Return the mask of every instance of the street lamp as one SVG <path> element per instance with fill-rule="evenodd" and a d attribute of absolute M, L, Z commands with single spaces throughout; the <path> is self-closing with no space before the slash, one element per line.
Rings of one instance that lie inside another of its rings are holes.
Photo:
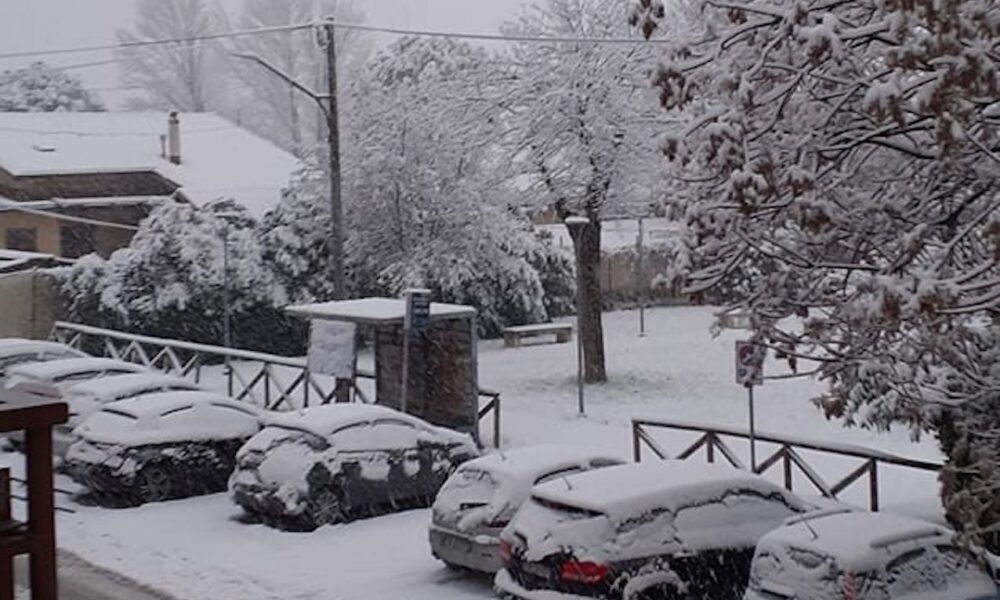
<path fill-rule="evenodd" d="M 577 375 L 578 409 L 580 416 L 585 415 L 584 378 L 583 320 L 583 293 L 582 276 L 579 259 L 577 262 L 577 296 L 576 300 L 577 326 Z M 572 215 L 565 218 L 564 222 L 575 242 L 574 246 L 578 249 L 581 242 L 582 229 L 590 224 L 590 220 L 585 217 Z"/>
<path fill-rule="evenodd" d="M 229 260 L 229 229 L 233 221 L 242 217 L 243 215 L 237 212 L 218 212 L 213 214 L 222 220 L 224 225 L 223 230 L 223 268 L 224 290 L 223 310 L 224 314 L 224 324 L 223 343 L 226 348 L 232 348 L 231 327 L 231 290 Z"/>

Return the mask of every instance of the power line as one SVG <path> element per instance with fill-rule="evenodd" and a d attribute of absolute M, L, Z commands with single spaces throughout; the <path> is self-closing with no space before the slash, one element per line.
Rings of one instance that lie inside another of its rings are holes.
<path fill-rule="evenodd" d="M 621 38 L 569 37 L 530 35 L 516 35 L 451 32 L 384 27 L 349 23 L 333 22 L 334 27 L 342 29 L 420 37 L 435 37 L 455 39 L 465 39 L 485 41 L 538 43 L 570 43 L 594 45 L 618 45 L 656 44 L 671 43 L 671 40 L 659 38 L 648 39 L 640 38 Z"/>
<path fill-rule="evenodd" d="M 518 35 L 457 32 L 398 28 L 329 21 L 315 21 L 279 26 L 229 31 L 188 37 L 130 41 L 113 44 L 74 47 L 45 50 L 13 52 L 0 54 L 0 59 L 24 58 L 126 49 L 131 48 L 189 43 L 249 36 L 306 29 L 322 23 L 328 23 L 336 28 L 342 29 L 407 36 L 474 40 L 483 41 L 535 43 L 564 43 L 598 45 L 670 44 L 671 40 L 659 38 L 650 39 L 625 37 L 568 37 L 537 35 Z"/>
<path fill-rule="evenodd" d="M 170 38 L 147 40 L 139 40 L 112 44 L 74 47 L 35 51 L 25 51 L 0 54 L 0 59 L 22 58 L 114 50 L 172 44 L 191 43 L 206 41 L 297 30 L 312 27 L 312 22 L 279 26 L 239 30 L 179 38 Z"/>

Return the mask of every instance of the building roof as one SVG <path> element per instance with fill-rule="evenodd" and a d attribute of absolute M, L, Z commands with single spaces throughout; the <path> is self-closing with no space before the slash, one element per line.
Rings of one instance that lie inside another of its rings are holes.
<path fill-rule="evenodd" d="M 162 156 L 161 135 L 166 135 L 168 114 L 164 113 L 103 113 L 0 113 L 0 167 L 16 177 L 82 174 L 156 173 L 180 186 L 185 197 L 198 205 L 222 197 L 232 197 L 255 217 L 260 217 L 278 202 L 281 193 L 300 164 L 295 157 L 267 141 L 217 115 L 210 113 L 180 113 L 181 164 L 175 165 Z"/>

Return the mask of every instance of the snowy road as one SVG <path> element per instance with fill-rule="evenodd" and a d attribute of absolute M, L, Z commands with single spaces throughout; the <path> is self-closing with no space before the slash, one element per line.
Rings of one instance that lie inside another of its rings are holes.
<path fill-rule="evenodd" d="M 151 590 L 121 576 L 98 568 L 70 553 L 61 550 L 58 558 L 59 578 L 59 595 L 61 600 L 176 600 L 163 593 Z M 26 559 L 16 561 L 16 579 L 26 585 L 28 578 L 28 565 Z M 26 588 L 19 588 L 18 599 L 31 597 Z"/>

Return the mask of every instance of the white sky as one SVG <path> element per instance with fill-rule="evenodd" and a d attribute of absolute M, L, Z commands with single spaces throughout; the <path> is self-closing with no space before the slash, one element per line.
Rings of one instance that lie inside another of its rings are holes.
<path fill-rule="evenodd" d="M 99 45 L 113 43 L 115 29 L 129 26 L 134 16 L 134 0 L 0 0 L 0 54 L 68 47 Z M 496 32 L 500 24 L 517 14 L 523 0 L 356 0 L 367 14 L 367 24 L 424 29 L 471 32 Z M 90 86 L 103 90 L 118 86 L 116 66 L 110 65 L 72 70 Z M 46 62 L 58 66 L 77 65 L 111 58 L 107 51 L 45 57 Z M 0 59 L 0 71 L 21 66 L 33 59 Z M 223 0 L 223 6 L 237 9 L 240 0 Z M 114 91 L 101 93 L 106 101 L 113 101 Z"/>

